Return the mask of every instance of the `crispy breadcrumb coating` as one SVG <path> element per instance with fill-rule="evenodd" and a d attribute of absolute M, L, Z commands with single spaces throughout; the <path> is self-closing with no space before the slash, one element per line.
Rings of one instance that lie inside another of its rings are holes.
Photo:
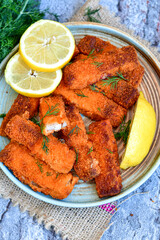
<path fill-rule="evenodd" d="M 29 120 L 25 119 L 20 116 L 16 115 L 9 122 L 6 127 L 5 131 L 8 137 L 15 141 L 16 141 L 20 144 L 22 144 L 28 148 L 30 149 L 32 155 L 44 161 L 54 170 L 61 173 L 68 173 L 72 168 L 76 158 L 76 156 L 75 152 L 69 149 L 67 145 L 62 143 L 56 138 L 52 135 L 52 134 L 47 137 L 42 135 L 39 126 L 35 124 Z"/>
<path fill-rule="evenodd" d="M 109 120 L 104 120 L 106 121 L 95 122 L 90 125 L 89 128 L 90 131 L 94 132 L 94 134 L 89 135 L 89 139 L 92 141 L 94 150 L 96 154 L 96 158 L 99 160 L 99 164 L 101 172 L 100 175 L 95 178 L 97 192 L 100 198 L 110 196 L 116 195 L 116 194 L 120 193 L 122 186 L 122 181 L 120 173 L 120 169 L 118 155 L 118 150 L 117 145 L 112 129 L 112 127 Z"/>
<path fill-rule="evenodd" d="M 51 169 L 46 163 L 32 156 L 30 150 L 23 146 L 18 144 L 17 142 L 10 142 L 0 153 L 0 162 L 3 162 L 8 168 L 12 170 L 15 176 L 23 183 L 28 185 L 35 191 L 41 192 L 47 195 L 51 195 L 53 198 L 62 199 L 66 198 L 70 194 L 74 187 L 74 186 L 78 181 L 78 177 L 73 177 L 71 173 L 65 174 L 60 174 Z"/>

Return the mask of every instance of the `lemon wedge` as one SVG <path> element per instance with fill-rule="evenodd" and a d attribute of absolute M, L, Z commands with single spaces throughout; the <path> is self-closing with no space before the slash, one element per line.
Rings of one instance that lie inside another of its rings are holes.
<path fill-rule="evenodd" d="M 9 61 L 7 64 L 5 71 L 5 79 L 8 84 L 17 92 L 23 95 L 31 97 L 39 97 L 46 96 L 53 92 L 60 82 L 62 77 L 62 71 L 58 70 L 54 72 L 39 72 L 31 69 L 23 60 L 20 54 L 16 53 Z"/>
<path fill-rule="evenodd" d="M 156 128 L 156 115 L 154 110 L 150 103 L 145 99 L 143 94 L 141 91 L 137 103 L 135 113 L 131 126 L 131 127 L 127 143 L 125 152 L 122 158 L 122 161 L 120 166 L 123 170 L 129 167 L 135 166 L 142 162 L 142 161 L 148 153 L 152 143 L 154 136 Z"/>
<path fill-rule="evenodd" d="M 33 24 L 25 31 L 20 40 L 20 44 L 19 49 L 21 55 L 23 59 L 26 63 L 31 68 L 37 71 L 42 71 L 51 72 L 60 69 L 69 62 L 74 52 L 75 46 L 75 41 L 73 36 L 69 29 L 61 23 L 50 20 L 40 20 Z"/>

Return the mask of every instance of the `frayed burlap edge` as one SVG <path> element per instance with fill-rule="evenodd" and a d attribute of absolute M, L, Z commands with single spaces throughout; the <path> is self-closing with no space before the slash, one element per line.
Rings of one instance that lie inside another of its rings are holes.
<path fill-rule="evenodd" d="M 63 239 L 76 240 L 91 240 L 89 239 L 95 240 L 100 239 L 106 229 L 110 226 L 109 223 L 111 219 L 113 212 L 109 213 L 99 207 L 87 208 L 77 209 L 79 208 L 66 208 L 52 205 L 39 200 L 31 196 L 24 192 L 11 181 L 8 178 L 0 169 L 0 195 L 7 199 L 10 198 L 14 206 L 19 204 L 21 211 L 28 211 L 31 216 L 36 216 L 38 223 L 43 223 L 48 230 L 52 225 L 56 234 L 60 233 Z M 99 0 L 88 0 L 83 6 L 75 15 L 70 21 L 86 21 L 86 17 L 84 17 L 84 13 L 87 7 L 96 8 L 101 8 L 99 12 L 102 23 L 119 29 L 135 37 L 133 31 L 127 29 L 124 25 L 120 23 L 120 18 L 116 17 L 112 14 L 105 8 L 99 5 Z M 136 36 L 136 39 L 151 50 L 154 55 L 160 60 L 160 55 L 155 47 L 151 47 L 147 41 L 141 39 L 140 37 Z M 116 213 L 115 209 L 112 210 Z M 114 202 L 113 205 L 117 205 Z"/>

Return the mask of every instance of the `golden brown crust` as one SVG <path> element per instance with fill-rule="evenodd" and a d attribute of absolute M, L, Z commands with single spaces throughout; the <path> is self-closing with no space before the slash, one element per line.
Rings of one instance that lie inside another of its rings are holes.
<path fill-rule="evenodd" d="M 94 36 L 92 36 L 88 35 L 81 39 L 78 45 L 78 50 L 79 48 L 80 53 L 88 55 L 94 48 L 94 53 L 111 52 L 115 51 L 117 49 L 114 45 L 113 46 L 110 42 L 101 40 L 101 39 Z"/>
<path fill-rule="evenodd" d="M 79 50 L 76 44 L 75 47 L 75 48 L 72 58 L 73 59 L 79 54 Z"/>
<path fill-rule="evenodd" d="M 133 46 L 127 46 L 122 48 L 115 51 L 111 54 L 106 55 L 105 53 L 99 54 L 96 55 L 96 58 L 89 57 L 84 60 L 85 61 L 79 60 L 78 60 L 69 65 L 64 68 L 64 81 L 65 85 L 69 87 L 71 89 L 82 89 L 89 85 L 94 83 L 109 76 L 114 76 L 117 72 L 130 71 L 137 67 L 139 63 L 138 60 L 136 51 Z"/>
<path fill-rule="evenodd" d="M 50 195 L 54 198 L 61 199 L 66 198 L 70 194 L 78 180 L 78 177 L 73 177 L 71 173 L 67 174 L 59 174 L 50 168 L 47 164 L 42 161 L 31 156 L 29 149 L 28 149 L 21 145 L 15 142 L 10 142 L 5 148 L 5 149 L 0 152 L 0 161 L 4 163 L 8 168 L 12 170 L 15 176 L 22 182 L 29 185 L 33 190 L 45 193 Z"/>
<path fill-rule="evenodd" d="M 0 135 L 2 136 L 6 136 L 5 131 L 4 132 L 7 123 L 8 123 L 13 116 L 17 115 L 21 115 L 26 111 L 30 112 L 29 113 L 29 117 L 31 118 L 35 115 L 37 114 L 39 105 L 39 98 L 30 98 L 19 94 L 12 105 L 9 111 L 4 118 L 1 125 L 0 130 Z"/>
<path fill-rule="evenodd" d="M 50 165 L 50 167 L 56 171 L 63 173 L 68 173 L 72 168 L 75 161 L 75 152 L 69 149 L 67 145 L 66 144 L 62 144 L 59 140 L 52 135 L 47 136 L 49 137 L 45 140 L 40 130 L 39 126 L 30 121 L 25 119 L 20 116 L 16 115 L 17 116 L 13 117 L 7 125 L 5 131 L 8 137 L 17 142 L 27 147 L 31 150 L 31 154 L 35 155 L 38 158 L 44 161 L 48 164 Z M 42 147 L 44 146 L 44 141 L 47 147 L 46 148 Z"/>
<path fill-rule="evenodd" d="M 88 181 L 94 178 L 99 175 L 100 171 L 98 164 L 98 162 L 95 157 L 95 153 L 93 152 L 92 151 L 93 147 L 92 143 L 88 141 L 88 135 L 87 135 L 83 120 L 78 110 L 73 106 L 69 106 L 67 110 L 67 116 L 69 120 L 70 124 L 63 130 L 62 131 L 63 137 L 68 145 L 74 149 L 76 153 L 77 157 L 76 161 L 74 165 L 74 168 L 79 178 L 85 181 Z"/>
<path fill-rule="evenodd" d="M 111 100 L 109 99 L 101 93 L 92 91 L 91 89 L 87 88 L 83 89 L 82 92 L 79 90 L 74 90 L 68 89 L 63 83 L 63 79 L 61 83 L 55 91 L 54 94 L 58 94 L 62 95 L 66 103 L 70 104 L 74 104 L 79 110 L 81 113 L 85 115 L 94 120 L 110 119 L 111 123 L 113 127 L 119 126 L 119 125 L 122 121 L 127 112 L 126 109 L 125 109 Z M 81 94 L 83 93 L 86 97 L 77 96 L 77 94 Z"/>
<path fill-rule="evenodd" d="M 122 179 L 121 179 L 119 163 L 118 156 L 118 150 L 115 138 L 112 129 L 112 127 L 109 120 L 104 121 L 92 123 L 89 127 L 89 130 L 95 133 L 91 135 L 89 135 L 90 140 L 92 141 L 96 156 L 99 161 L 99 164 L 101 171 L 100 175 L 95 178 L 96 184 L 96 189 L 99 196 L 99 197 L 103 197 L 112 196 L 117 194 L 120 193 L 122 186 Z"/>
<path fill-rule="evenodd" d="M 46 129 L 47 125 L 56 124 L 56 123 L 61 124 L 63 125 L 64 121 L 67 125 L 68 124 L 68 120 L 66 116 L 65 110 L 65 106 L 63 100 L 61 96 L 52 96 L 48 97 L 42 98 L 40 100 L 39 115 L 41 120 L 43 117 L 43 134 L 47 136 L 55 131 L 54 130 L 54 129 L 49 131 L 49 130 Z M 55 115 L 50 114 L 46 116 L 45 116 L 48 111 L 50 112 L 48 113 L 52 113 Z M 52 111 L 50 110 L 53 109 Z"/>
<path fill-rule="evenodd" d="M 95 84 L 97 88 L 99 91 L 103 91 L 109 99 L 111 99 L 118 104 L 127 109 L 131 107 L 137 100 L 139 96 L 139 93 L 137 89 L 131 85 L 128 81 L 120 80 L 117 84 L 117 86 L 113 88 L 112 88 L 110 84 L 108 85 L 104 85 L 105 82 L 101 81 L 100 81 Z"/>

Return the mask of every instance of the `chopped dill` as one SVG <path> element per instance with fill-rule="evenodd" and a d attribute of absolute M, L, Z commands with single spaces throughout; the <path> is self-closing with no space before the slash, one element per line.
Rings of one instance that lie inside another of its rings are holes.
<path fill-rule="evenodd" d="M 41 173 L 43 173 L 43 166 L 42 168 L 43 164 L 38 161 L 40 160 L 37 160 L 36 163 L 39 168 Z"/>
<path fill-rule="evenodd" d="M 99 20 L 94 16 L 93 15 L 97 13 L 97 17 L 100 18 L 100 16 L 98 12 L 99 12 L 100 8 L 96 9 L 93 9 L 93 10 L 89 7 L 87 8 L 86 9 L 84 16 L 87 16 L 87 21 L 94 22 L 98 22 L 98 23 L 102 22 Z"/>
<path fill-rule="evenodd" d="M 46 172 L 46 176 L 51 176 L 53 174 L 50 172 Z"/>
<path fill-rule="evenodd" d="M 117 85 L 119 81 L 123 80 L 128 81 L 128 80 L 123 77 L 122 73 L 117 73 L 119 72 L 115 73 L 118 75 L 116 76 L 108 77 L 105 79 L 101 81 L 104 82 L 100 85 L 105 86 L 105 85 L 109 86 L 110 84 L 110 89 L 118 88 L 117 87 Z"/>
<path fill-rule="evenodd" d="M 47 103 L 48 107 L 48 110 L 47 111 L 40 121 L 41 123 L 45 117 L 48 116 L 53 115 L 57 115 L 59 113 L 60 109 L 56 107 L 60 104 L 56 103 L 58 104 L 55 104 L 55 106 L 51 106 L 51 108 L 48 103 L 47 102 L 48 101 L 44 101 Z"/>
<path fill-rule="evenodd" d="M 80 129 L 77 125 L 69 132 L 68 136 L 71 135 L 72 136 L 74 134 L 78 135 L 78 134 L 81 129 L 81 127 Z"/>
<path fill-rule="evenodd" d="M 38 125 L 39 126 L 40 126 L 40 122 L 38 121 L 36 117 L 32 117 L 30 120 L 34 123 Z"/>
<path fill-rule="evenodd" d="M 127 142 L 127 141 L 129 134 L 130 127 L 131 121 L 130 119 L 128 122 L 125 122 L 125 115 L 123 119 L 123 120 L 120 126 L 119 132 L 115 132 L 114 135 L 117 141 L 118 140 L 122 138 L 122 139 L 124 142 L 126 146 Z"/>
<path fill-rule="evenodd" d="M 59 173 L 57 173 L 56 178 L 57 179 L 59 175 Z"/>
<path fill-rule="evenodd" d="M 103 63 L 101 62 L 94 62 L 90 64 L 96 65 L 97 68 L 101 66 Z"/>
<path fill-rule="evenodd" d="M 49 138 L 47 136 L 43 135 L 42 149 L 44 150 L 47 155 L 48 153 L 49 150 L 47 145 L 49 141 Z"/>
<path fill-rule="evenodd" d="M 87 132 L 88 136 L 90 134 L 96 134 L 94 132 L 90 131 Z"/>
<path fill-rule="evenodd" d="M 112 154 L 114 153 L 110 150 L 106 148 L 105 149 L 111 154 Z"/>
<path fill-rule="evenodd" d="M 87 155 L 91 153 L 93 151 L 93 147 L 91 147 L 87 154 Z"/>
<path fill-rule="evenodd" d="M 97 107 L 98 111 L 102 111 L 101 110 L 98 106 L 98 109 Z"/>
<path fill-rule="evenodd" d="M 99 92 L 99 88 L 94 84 L 93 84 L 89 86 L 91 87 L 90 88 L 92 91 Z"/>
<path fill-rule="evenodd" d="M 7 114 L 4 113 L 0 114 L 0 118 L 4 118 L 6 115 Z"/>
<path fill-rule="evenodd" d="M 84 97 L 89 97 L 85 95 L 84 94 L 81 90 L 80 92 L 82 93 L 76 93 L 77 96 Z"/>
<path fill-rule="evenodd" d="M 75 149 L 76 157 L 76 161 L 75 161 L 77 165 L 78 161 L 79 151 Z"/>
<path fill-rule="evenodd" d="M 70 62 L 68 62 L 65 66 L 69 65 L 73 63 L 71 60 Z"/>

